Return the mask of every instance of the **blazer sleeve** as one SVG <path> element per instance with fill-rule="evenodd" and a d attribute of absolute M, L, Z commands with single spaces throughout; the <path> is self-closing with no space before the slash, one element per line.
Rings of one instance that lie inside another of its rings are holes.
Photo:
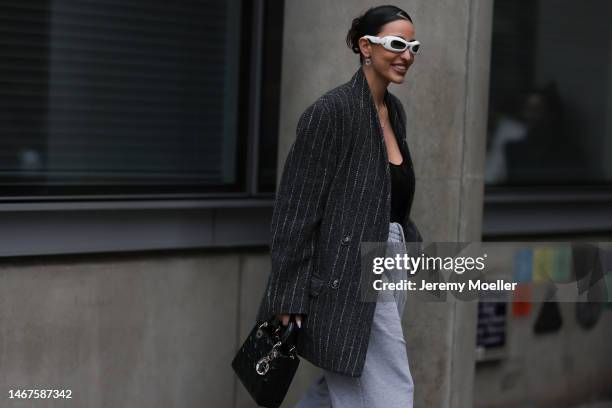
<path fill-rule="evenodd" d="M 310 281 L 315 264 L 313 256 L 317 245 L 318 231 L 328 196 L 330 186 L 336 170 L 337 148 L 335 141 L 335 133 L 329 110 L 324 99 L 320 98 L 305 110 L 298 120 L 295 140 L 290 149 L 284 165 L 275 201 L 271 225 L 271 271 L 265 295 L 268 315 L 297 313 L 304 314 L 308 311 Z"/>

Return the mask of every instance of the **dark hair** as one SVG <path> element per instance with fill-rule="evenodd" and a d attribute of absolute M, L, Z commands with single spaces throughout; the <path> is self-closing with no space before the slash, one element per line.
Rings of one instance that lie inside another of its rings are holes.
<path fill-rule="evenodd" d="M 348 46 L 355 53 L 360 55 L 360 63 L 364 62 L 359 47 L 359 39 L 365 35 L 377 35 L 381 30 L 384 25 L 390 22 L 401 19 L 408 20 L 412 23 L 412 20 L 408 13 L 398 7 L 391 5 L 381 5 L 383 6 L 372 7 L 360 16 L 353 19 L 351 26 L 346 37 L 346 42 Z"/>

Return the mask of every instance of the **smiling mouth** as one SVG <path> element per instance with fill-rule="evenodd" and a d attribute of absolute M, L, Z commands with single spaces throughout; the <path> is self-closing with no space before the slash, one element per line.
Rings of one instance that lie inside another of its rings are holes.
<path fill-rule="evenodd" d="M 402 64 L 392 64 L 393 69 L 397 72 L 402 73 L 408 72 L 407 71 L 408 67 L 406 65 Z"/>

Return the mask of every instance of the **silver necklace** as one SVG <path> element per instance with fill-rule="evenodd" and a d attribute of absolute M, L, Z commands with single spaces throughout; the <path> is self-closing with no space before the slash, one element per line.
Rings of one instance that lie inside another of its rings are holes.
<path fill-rule="evenodd" d="M 382 120 L 380 113 L 380 109 L 378 107 L 377 109 L 378 114 L 379 118 L 379 121 L 381 125 L 381 129 L 384 131 L 385 126 Z M 382 105 L 386 107 L 386 105 L 384 101 L 383 101 Z"/>

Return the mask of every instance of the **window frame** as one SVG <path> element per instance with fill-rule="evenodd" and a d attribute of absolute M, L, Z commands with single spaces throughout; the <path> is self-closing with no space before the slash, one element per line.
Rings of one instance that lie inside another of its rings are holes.
<path fill-rule="evenodd" d="M 490 240 L 520 238 L 528 236 L 574 236 L 599 234 L 612 236 L 612 188 L 607 186 L 557 187 L 546 186 L 513 188 L 484 186 L 484 199 L 482 229 L 483 240 Z"/>

